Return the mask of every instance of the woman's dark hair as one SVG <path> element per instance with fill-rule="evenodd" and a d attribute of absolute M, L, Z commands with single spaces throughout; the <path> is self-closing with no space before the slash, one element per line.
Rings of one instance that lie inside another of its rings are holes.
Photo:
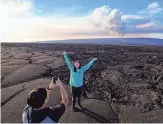
<path fill-rule="evenodd" d="M 78 71 L 77 70 L 77 69 L 74 65 L 74 72 Z M 80 65 L 79 68 L 80 70 L 81 67 L 81 63 L 78 61 Z"/>

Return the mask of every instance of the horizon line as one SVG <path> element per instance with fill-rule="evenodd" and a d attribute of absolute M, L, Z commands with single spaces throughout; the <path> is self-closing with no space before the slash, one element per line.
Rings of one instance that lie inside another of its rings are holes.
<path fill-rule="evenodd" d="M 52 40 L 46 40 L 32 41 L 25 42 L 21 41 L 23 42 L 17 42 L 19 41 L 15 42 L 16 41 L 10 42 L 5 42 L 1 41 L 1 43 L 35 43 L 42 42 L 55 41 L 59 41 L 72 40 L 83 40 L 96 39 L 154 39 L 163 40 L 163 38 L 157 38 L 143 37 L 138 37 L 140 38 L 136 37 L 135 38 L 133 37 L 129 38 L 83 38 L 69 39 L 64 39 L 54 40 L 56 39 Z"/>

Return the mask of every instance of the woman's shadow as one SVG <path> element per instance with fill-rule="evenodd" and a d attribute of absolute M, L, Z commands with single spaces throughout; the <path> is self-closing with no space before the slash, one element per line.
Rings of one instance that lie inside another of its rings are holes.
<path fill-rule="evenodd" d="M 96 120 L 97 122 L 102 123 L 110 123 L 110 120 L 109 120 L 94 112 L 93 112 L 90 110 L 86 108 L 82 108 L 84 109 L 80 110 L 82 113 Z"/>

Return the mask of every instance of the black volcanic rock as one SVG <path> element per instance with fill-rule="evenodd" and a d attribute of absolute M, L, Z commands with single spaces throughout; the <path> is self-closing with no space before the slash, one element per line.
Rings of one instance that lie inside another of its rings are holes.
<path fill-rule="evenodd" d="M 65 113 L 61 118 L 60 122 L 63 123 L 118 123 L 119 119 L 118 121 L 118 115 L 115 113 L 110 105 L 110 104 L 107 103 L 103 101 L 92 99 L 89 99 L 82 101 L 82 104 L 85 109 L 84 109 L 80 112 L 73 112 L 71 109 L 71 105 Z"/>
<path fill-rule="evenodd" d="M 2 82 L 1 86 L 2 84 L 2 88 L 3 87 L 14 85 L 19 83 L 22 82 L 34 79 L 42 76 L 46 74 L 48 69 L 44 66 L 37 65 L 31 64 L 29 65 L 25 65 L 27 66 L 22 67 L 10 74 L 6 77 L 5 78 Z"/>
<path fill-rule="evenodd" d="M 148 122 L 149 118 L 148 114 L 152 115 L 156 114 L 156 110 L 160 114 L 163 106 L 163 47 L 149 46 L 134 46 L 98 45 L 76 45 L 72 44 L 66 45 L 62 44 L 30 44 L 2 44 L 2 59 L 1 63 L 2 67 L 2 75 L 1 79 L 2 83 L 2 87 L 7 87 L 28 81 L 39 78 L 57 76 L 62 74 L 62 81 L 67 84 L 69 83 L 70 72 L 63 58 L 63 51 L 66 51 L 71 60 L 80 60 L 82 65 L 87 64 L 91 59 L 96 58 L 98 59 L 89 70 L 85 72 L 84 80 L 87 81 L 86 90 L 88 98 L 97 99 L 110 103 L 116 104 L 124 111 L 124 114 L 121 110 L 120 114 L 123 116 L 120 122 Z M 156 118 L 152 118 L 151 122 L 161 122 L 161 117 L 163 116 L 157 114 Z M 10 94 L 3 97 L 4 100 L 13 93 L 14 89 L 16 91 L 14 87 Z M 143 117 L 138 121 L 134 120 L 134 115 L 136 118 Z M 5 116 L 6 118 L 9 114 L 4 110 Z M 137 114 L 133 113 L 133 117 L 131 111 L 135 110 Z M 131 117 L 131 119 L 127 119 L 126 116 Z M 144 117 L 145 114 L 148 118 L 148 120 Z M 8 122 L 5 119 L 4 122 Z M 158 116 L 159 120 L 157 118 Z"/>

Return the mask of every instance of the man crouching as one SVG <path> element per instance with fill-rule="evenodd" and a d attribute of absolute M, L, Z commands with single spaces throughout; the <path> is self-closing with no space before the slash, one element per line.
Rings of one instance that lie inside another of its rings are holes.
<path fill-rule="evenodd" d="M 32 90 L 29 94 L 27 98 L 27 105 L 24 110 L 23 113 L 22 117 L 23 123 L 55 123 L 59 122 L 60 117 L 62 116 L 65 111 L 66 108 L 68 104 L 68 96 L 66 91 L 62 83 L 58 77 L 58 80 L 54 82 L 56 82 L 56 85 L 53 81 L 53 78 L 50 84 L 47 89 L 43 88 L 38 88 L 34 90 Z M 59 86 L 61 94 L 62 99 L 61 103 L 53 107 L 47 107 L 47 104 L 49 100 L 49 96 L 52 89 L 56 87 Z"/>

